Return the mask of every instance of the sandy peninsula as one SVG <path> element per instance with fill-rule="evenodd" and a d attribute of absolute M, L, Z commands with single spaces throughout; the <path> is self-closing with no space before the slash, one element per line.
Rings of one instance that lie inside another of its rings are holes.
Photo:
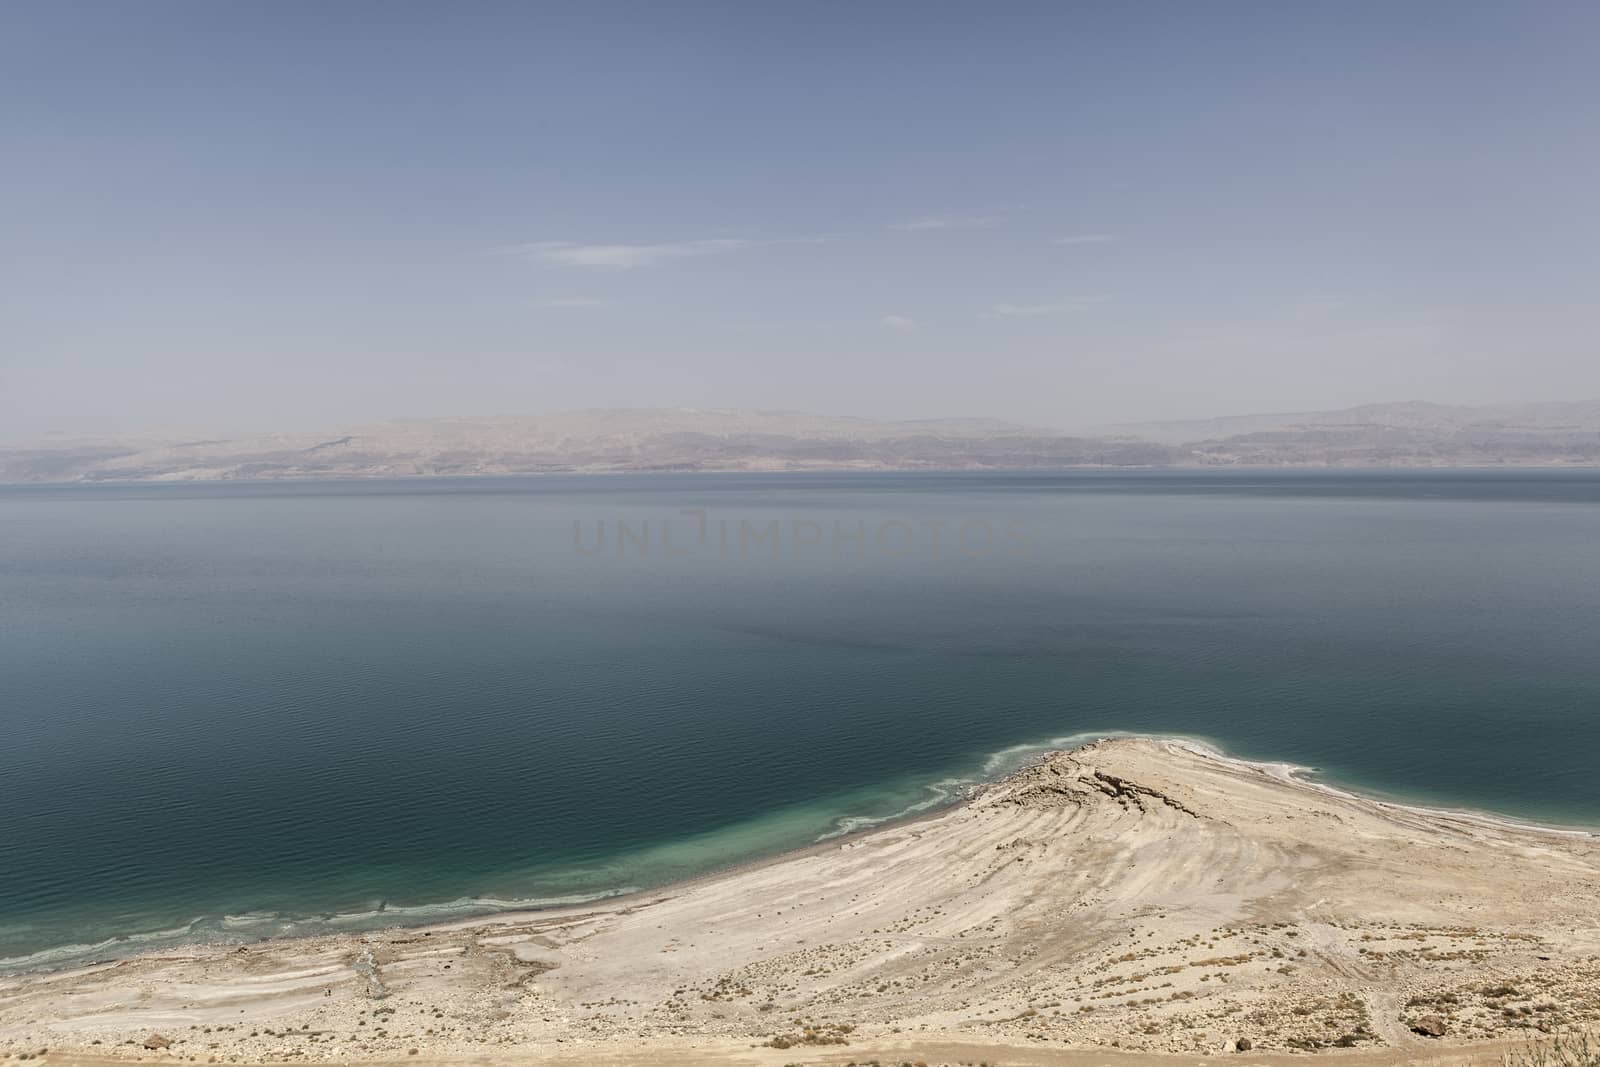
<path fill-rule="evenodd" d="M 614 1065 L 937 1063 L 1072 1065 L 1282 1061 L 1317 1054 L 1348 1064 L 1497 1059 L 1507 1042 L 1600 1020 L 1600 837 L 1356 797 L 1296 778 L 1287 768 L 1233 761 L 1184 742 L 1118 738 L 1051 755 L 954 808 L 657 893 L 585 907 L 367 934 L 194 948 L 65 972 L 0 978 L 0 1056 L 60 1062 L 428 1062 Z"/>

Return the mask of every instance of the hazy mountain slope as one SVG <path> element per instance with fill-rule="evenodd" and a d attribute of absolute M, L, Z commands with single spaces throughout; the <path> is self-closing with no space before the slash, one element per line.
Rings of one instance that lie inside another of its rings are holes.
<path fill-rule="evenodd" d="M 1103 425 L 1090 428 L 1087 432 L 1102 436 L 1126 436 L 1171 445 L 1193 444 L 1266 434 L 1387 432 L 1398 431 L 1441 438 L 1464 433 L 1511 435 L 1541 433 L 1554 435 L 1600 433 L 1600 401 L 1585 401 L 1473 407 L 1414 402 L 1363 405 L 1342 410 Z"/>
<path fill-rule="evenodd" d="M 1340 467 L 1443 467 L 1600 465 L 1600 402 L 1571 402 L 1469 407 L 1412 402 L 1368 405 L 1342 410 L 1104 426 L 1095 431 L 1110 436 L 1153 441 L 1181 450 L 1184 464 L 1210 465 Z"/>
<path fill-rule="evenodd" d="M 990 469 L 1219 466 L 1365 467 L 1600 466 L 1600 402 L 1468 408 L 1420 403 L 1371 405 L 1344 410 L 1101 427 L 1091 435 L 1073 436 L 990 419 L 880 420 L 775 412 L 668 410 L 600 410 L 549 415 L 397 420 L 319 433 L 272 434 L 208 440 L 90 439 L 0 449 L 0 483 L 387 477 L 561 472 Z"/>
<path fill-rule="evenodd" d="M 586 471 L 1025 468 L 1094 465 L 1170 465 L 1182 457 L 1172 449 L 1140 442 L 1108 442 L 1064 436 L 988 419 L 892 421 L 762 412 L 661 410 L 577 411 L 555 415 L 399 420 L 327 433 L 254 436 L 235 440 L 181 441 L 120 447 L 102 442 L 0 451 L 0 482 L 421 476 Z"/>

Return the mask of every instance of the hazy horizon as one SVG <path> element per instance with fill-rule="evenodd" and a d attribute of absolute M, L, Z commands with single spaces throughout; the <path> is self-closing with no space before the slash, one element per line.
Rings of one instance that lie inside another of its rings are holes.
<path fill-rule="evenodd" d="M 1030 421 L 982 413 L 940 412 L 920 415 L 890 416 L 882 414 L 727 406 L 603 406 L 550 410 L 415 413 L 400 413 L 356 419 L 274 425 L 183 422 L 120 425 L 111 420 L 76 426 L 70 419 L 54 428 L 19 432 L 12 425 L 0 429 L 0 446 L 43 445 L 58 440 L 171 440 L 212 435 L 232 439 L 338 431 L 412 422 L 489 422 L 497 420 L 526 420 L 563 419 L 578 415 L 686 413 L 791 416 L 817 420 L 850 419 L 882 424 L 930 422 L 994 422 L 1059 435 L 1092 434 L 1134 427 L 1326 415 L 1363 408 L 1401 408 L 1413 405 L 1449 408 L 1511 408 L 1571 405 L 1600 408 L 1600 398 L 1583 397 L 1565 401 L 1545 400 L 1484 405 L 1446 405 L 1420 398 L 1354 404 L 1346 408 L 1310 408 L 1291 411 L 1229 411 L 1162 418 L 1135 418 L 1071 424 Z"/>
<path fill-rule="evenodd" d="M 1600 238 L 1592 109 L 1600 84 L 1600 9 L 1589 5 L 1090 6 L 820 5 L 799 14 L 721 5 L 262 5 L 17 3 L 0 10 L 0 57 L 12 89 L 0 103 L 11 194 L 0 205 L 0 422 L 6 439 L 191 430 L 222 434 L 315 429 L 394 418 L 654 407 L 785 410 L 884 418 L 987 417 L 1064 430 L 1111 423 L 1325 410 L 1375 402 L 1511 403 L 1600 396 L 1592 286 Z"/>

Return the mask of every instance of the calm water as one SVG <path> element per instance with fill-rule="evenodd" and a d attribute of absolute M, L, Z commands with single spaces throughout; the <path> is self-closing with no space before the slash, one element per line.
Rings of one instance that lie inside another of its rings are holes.
<path fill-rule="evenodd" d="M 644 886 L 759 855 L 941 800 L 1053 739 L 1116 730 L 1208 737 L 1238 755 L 1299 761 L 1363 789 L 1600 826 L 1600 473 L 1300 474 L 1076 473 L 1061 475 L 680 476 L 0 489 L 0 969 L 97 958 L 164 941 L 368 925 Z"/>

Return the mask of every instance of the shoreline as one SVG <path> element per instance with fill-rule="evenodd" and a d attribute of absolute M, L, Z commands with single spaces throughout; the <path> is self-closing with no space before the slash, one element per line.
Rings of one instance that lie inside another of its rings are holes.
<path fill-rule="evenodd" d="M 957 779 L 953 795 L 915 811 L 887 816 L 865 826 L 823 835 L 803 845 L 784 848 L 653 885 L 576 894 L 567 899 L 552 898 L 550 903 L 505 901 L 506 908 L 465 903 L 460 917 L 431 917 L 361 926 L 367 913 L 336 913 L 325 920 L 331 927 L 287 931 L 254 938 L 187 938 L 184 933 L 200 922 L 226 922 L 236 916 L 200 916 L 181 926 L 126 935 L 125 940 L 171 938 L 165 945 L 82 960 L 70 956 L 58 965 L 44 963 L 15 967 L 0 959 L 0 980 L 38 974 L 69 974 L 189 949 L 216 949 L 277 941 L 332 937 L 370 937 L 398 931 L 456 930 L 488 924 L 511 924 L 579 909 L 635 906 L 655 898 L 830 850 L 882 831 L 914 825 L 969 804 L 985 790 L 1001 784 L 1048 759 L 1053 753 L 1122 738 L 1173 746 L 1213 762 L 1343 800 L 1372 805 L 1413 817 L 1464 822 L 1511 831 L 1600 841 L 1600 827 L 1530 821 L 1488 809 L 1440 806 L 1345 786 L 1315 777 L 1318 768 L 1286 761 L 1249 759 L 1232 755 L 1212 739 L 1179 734 L 1114 731 L 1083 731 L 1045 741 L 1012 745 L 987 754 L 984 766 L 1010 752 L 1027 751 L 1027 757 L 996 775 Z M 77 945 L 48 946 L 13 960 L 61 952 Z M 396 906 L 397 911 L 443 908 L 458 902 Z M 290 926 L 318 920 L 269 917 Z M 335 925 L 343 918 L 352 923 L 345 929 Z M 931 789 L 951 779 L 940 779 L 926 787 Z M 107 943 L 84 946 L 86 953 Z"/>
<path fill-rule="evenodd" d="M 1600 473 L 1600 461 L 1584 463 L 1508 465 L 1368 465 L 1288 464 L 1270 465 L 1200 464 L 1178 466 L 1138 464 L 1019 467 L 940 467 L 860 466 L 687 468 L 683 469 L 639 468 L 573 469 L 530 471 L 362 474 L 347 472 L 324 475 L 289 475 L 281 477 L 260 477 L 84 479 L 69 481 L 0 481 L 0 489 L 126 488 L 146 486 L 289 485 L 352 483 L 475 481 L 494 479 L 579 477 L 768 475 L 862 475 L 885 474 L 908 475 L 1063 475 L 1105 472 L 1246 475 L 1280 473 L 1288 475 L 1341 474 L 1515 474 Z"/>
<path fill-rule="evenodd" d="M 430 918 L 411 923 L 399 922 L 339 929 L 312 929 L 275 934 L 264 938 L 188 940 L 176 932 L 206 921 L 225 921 L 232 916 L 200 916 L 184 926 L 127 935 L 127 940 L 142 937 L 153 939 L 174 931 L 171 945 L 83 961 L 72 960 L 53 967 L 47 964 L 13 968 L 0 959 L 0 980 L 37 975 L 62 975 L 92 970 L 191 948 L 217 949 L 283 940 L 303 940 L 324 937 L 367 937 L 391 932 L 458 929 L 501 921 L 514 922 L 584 908 L 635 905 L 657 897 L 743 873 L 760 870 L 790 859 L 823 853 L 885 829 L 902 827 L 933 819 L 968 802 L 976 791 L 1025 768 L 1019 767 L 996 779 L 976 779 L 960 788 L 957 794 L 919 810 L 889 816 L 865 826 L 826 835 L 804 844 L 754 856 L 654 885 L 575 895 L 584 899 L 525 904 L 499 909 L 488 906 L 456 918 Z M 43 948 L 23 959 L 78 946 L 67 945 Z M 449 906 L 454 900 L 436 904 L 404 905 L 396 910 Z M 1025 764 L 1030 765 L 1049 755 L 1049 749 L 1043 748 Z M 332 921 L 345 917 L 355 921 L 366 913 L 337 913 Z M 283 919 L 290 924 L 314 920 Z M 91 950 L 106 942 L 85 947 Z"/>
<path fill-rule="evenodd" d="M 146 1059 L 146 1039 L 231 1062 L 386 1060 L 426 1052 L 425 1060 L 655 1064 L 667 1050 L 703 1049 L 705 1063 L 813 1063 L 834 1042 L 862 1050 L 971 1047 L 1026 1064 L 1018 1050 L 1214 1056 L 1247 1037 L 1262 1057 L 1349 1049 L 1417 1056 L 1600 1022 L 1600 845 L 1591 834 L 1374 800 L 1301 778 L 1304 767 L 1234 758 L 1197 739 L 1117 737 L 1041 753 L 958 803 L 635 894 L 583 904 L 378 929 L 212 946 L 0 979 L 0 1050 L 47 1047 Z"/>
<path fill-rule="evenodd" d="M 1286 783 L 1322 791 L 1337 797 L 1428 817 L 1476 822 L 1509 830 L 1600 839 L 1600 823 L 1589 825 L 1527 820 L 1485 808 L 1443 806 L 1405 798 L 1378 790 L 1365 790 L 1337 785 L 1330 781 L 1315 777 L 1319 772 L 1317 768 L 1283 761 L 1253 760 L 1232 756 L 1210 742 L 1192 739 L 1177 735 L 1146 735 L 1129 734 L 1116 736 L 1140 737 L 1154 741 L 1172 743 L 1186 748 L 1203 757 L 1278 777 Z"/>

